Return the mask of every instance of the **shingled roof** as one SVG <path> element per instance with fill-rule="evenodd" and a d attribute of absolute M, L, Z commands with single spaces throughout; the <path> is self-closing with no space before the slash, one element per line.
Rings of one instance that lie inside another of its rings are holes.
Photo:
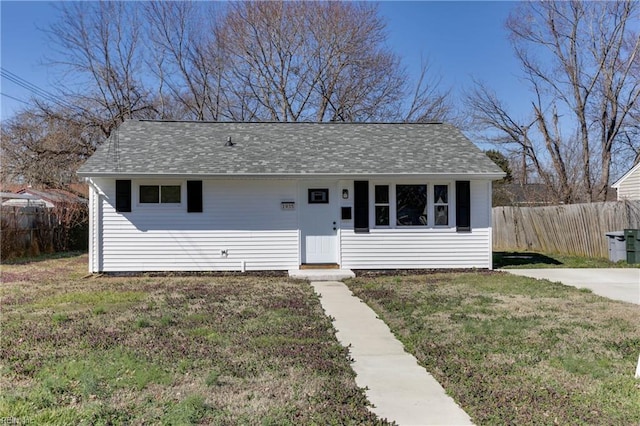
<path fill-rule="evenodd" d="M 495 164 L 454 126 L 440 123 L 255 123 L 163 121 L 130 120 L 123 123 L 79 170 L 80 176 L 152 176 L 156 175 L 245 176 L 333 175 L 337 176 L 402 175 L 454 175 L 467 176 L 482 175 L 489 178 L 502 178 L 503 172 Z"/>

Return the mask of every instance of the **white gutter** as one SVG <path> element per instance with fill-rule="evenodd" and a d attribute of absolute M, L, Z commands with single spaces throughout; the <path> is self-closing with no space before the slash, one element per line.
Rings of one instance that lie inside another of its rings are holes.
<path fill-rule="evenodd" d="M 93 177 L 111 178 L 120 179 L 141 179 L 164 178 L 189 179 L 311 179 L 326 178 L 342 180 L 348 179 L 361 180 L 384 178 L 408 178 L 445 179 L 468 180 L 472 179 L 491 180 L 498 180 L 505 177 L 506 173 L 390 173 L 364 173 L 346 174 L 324 173 L 282 173 L 242 174 L 220 173 L 126 173 L 96 172 L 92 173 L 84 172 L 77 175 L 84 177 L 89 181 Z"/>

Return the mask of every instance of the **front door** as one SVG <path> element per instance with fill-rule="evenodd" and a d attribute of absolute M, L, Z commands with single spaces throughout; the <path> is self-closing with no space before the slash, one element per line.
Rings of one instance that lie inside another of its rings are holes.
<path fill-rule="evenodd" d="M 336 186 L 335 182 L 317 182 L 301 185 L 301 205 L 300 220 L 301 226 L 302 264 L 336 264 L 338 257 L 337 237 L 338 217 L 338 203 Z"/>

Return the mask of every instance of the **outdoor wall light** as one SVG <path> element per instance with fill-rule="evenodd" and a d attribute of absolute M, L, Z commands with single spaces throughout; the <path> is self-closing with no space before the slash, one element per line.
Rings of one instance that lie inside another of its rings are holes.
<path fill-rule="evenodd" d="M 349 197 L 349 193 L 348 189 L 343 189 L 342 192 L 342 198 L 344 199 L 348 199 Z"/>

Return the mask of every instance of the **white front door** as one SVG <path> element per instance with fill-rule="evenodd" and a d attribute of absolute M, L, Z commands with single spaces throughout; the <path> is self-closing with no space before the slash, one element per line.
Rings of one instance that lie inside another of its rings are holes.
<path fill-rule="evenodd" d="M 337 263 L 338 255 L 337 239 L 338 217 L 338 209 L 339 201 L 335 182 L 314 182 L 301 185 L 300 203 L 301 207 L 300 211 L 302 264 Z"/>

